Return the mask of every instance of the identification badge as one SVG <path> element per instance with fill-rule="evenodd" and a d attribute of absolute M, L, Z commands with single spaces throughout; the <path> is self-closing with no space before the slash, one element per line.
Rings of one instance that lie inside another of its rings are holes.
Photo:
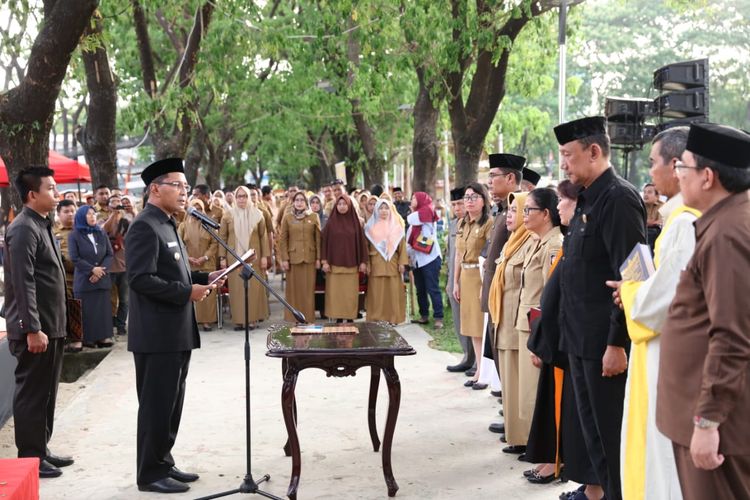
<path fill-rule="evenodd" d="M 171 248 L 179 246 L 177 241 L 170 241 L 172 242 L 167 242 L 168 249 L 169 248 Z"/>
<path fill-rule="evenodd" d="M 180 259 L 180 254 L 179 252 L 175 252 L 174 255 L 174 259 L 177 261 L 181 260 Z"/>

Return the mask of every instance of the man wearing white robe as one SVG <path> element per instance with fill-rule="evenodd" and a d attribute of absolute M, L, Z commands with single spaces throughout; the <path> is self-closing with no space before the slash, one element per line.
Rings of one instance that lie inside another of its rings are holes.
<path fill-rule="evenodd" d="M 668 310 L 675 293 L 680 274 L 692 256 L 695 245 L 695 232 L 693 223 L 700 214 L 684 206 L 673 164 L 679 160 L 685 148 L 689 128 L 678 127 L 663 131 L 654 138 L 650 155 L 651 168 L 649 172 L 658 191 L 670 199 L 658 210 L 666 222 L 656 245 L 656 272 L 644 282 L 609 282 L 610 286 L 621 285 L 615 294 L 615 301 L 624 306 L 629 335 L 632 341 L 622 425 L 621 468 L 623 498 L 635 500 L 681 500 L 682 496 L 675 465 L 671 441 L 657 430 L 655 420 L 660 342 L 659 333 L 666 319 Z"/>

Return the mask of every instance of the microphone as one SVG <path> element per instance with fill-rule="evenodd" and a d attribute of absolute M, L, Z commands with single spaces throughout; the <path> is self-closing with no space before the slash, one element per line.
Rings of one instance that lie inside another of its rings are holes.
<path fill-rule="evenodd" d="M 298 323 L 306 323 L 306 318 L 304 314 L 298 310 L 292 307 L 290 311 L 295 318 Z"/>
<path fill-rule="evenodd" d="M 188 206 L 186 210 L 187 213 L 197 219 L 202 223 L 209 226 L 217 231 L 220 227 L 220 224 L 207 215 L 191 206 Z"/>

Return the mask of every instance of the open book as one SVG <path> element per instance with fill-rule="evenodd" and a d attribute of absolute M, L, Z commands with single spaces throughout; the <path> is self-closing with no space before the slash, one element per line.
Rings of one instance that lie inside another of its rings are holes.
<path fill-rule="evenodd" d="M 639 243 L 633 249 L 625 261 L 620 267 L 621 276 L 623 281 L 644 281 L 650 277 L 655 272 L 655 268 L 650 249 L 648 245 Z"/>
<path fill-rule="evenodd" d="M 241 265 L 241 261 L 236 261 L 230 265 L 222 271 L 222 273 L 213 280 L 209 285 L 215 284 L 237 268 Z M 251 260 L 255 253 L 254 249 L 250 249 L 241 256 L 243 262 L 247 262 Z"/>

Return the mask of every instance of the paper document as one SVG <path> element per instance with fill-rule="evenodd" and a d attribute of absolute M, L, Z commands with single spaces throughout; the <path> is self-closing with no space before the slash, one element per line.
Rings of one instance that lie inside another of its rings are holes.
<path fill-rule="evenodd" d="M 222 271 L 222 273 L 215 279 L 208 284 L 211 285 L 215 284 L 237 268 L 241 265 L 241 261 L 236 261 Z M 253 249 L 250 249 L 241 256 L 243 262 L 248 262 L 254 256 L 255 252 Z"/>

